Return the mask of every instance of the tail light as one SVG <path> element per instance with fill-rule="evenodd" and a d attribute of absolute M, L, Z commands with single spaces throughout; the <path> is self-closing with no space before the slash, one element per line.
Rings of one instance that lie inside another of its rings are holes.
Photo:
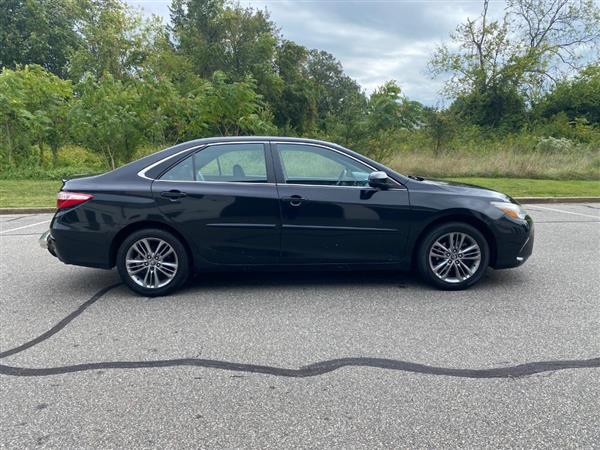
<path fill-rule="evenodd" d="M 89 194 L 72 192 L 60 191 L 57 195 L 57 209 L 62 209 L 81 204 L 93 198 L 93 195 Z"/>

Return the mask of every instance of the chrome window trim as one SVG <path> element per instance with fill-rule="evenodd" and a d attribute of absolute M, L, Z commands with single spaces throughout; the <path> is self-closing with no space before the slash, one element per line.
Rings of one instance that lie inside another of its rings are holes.
<path fill-rule="evenodd" d="M 252 143 L 262 144 L 266 153 L 266 149 L 265 145 L 270 141 L 235 141 L 233 142 L 215 142 L 191 147 L 164 158 L 154 163 L 138 172 L 137 175 L 141 177 L 152 181 L 177 182 L 187 182 L 200 183 L 204 182 L 209 183 L 233 183 L 231 182 L 194 181 L 188 181 L 184 180 L 180 181 L 176 180 L 161 180 L 158 178 L 150 178 L 146 176 L 146 172 L 168 160 L 173 158 L 186 152 L 192 153 L 193 151 L 215 145 L 243 144 Z M 248 182 L 236 182 L 243 184 L 248 184 Z M 262 183 L 265 184 L 275 184 L 273 183 Z M 265 156 L 265 163 L 266 161 L 266 154 Z"/>
<path fill-rule="evenodd" d="M 249 181 L 245 182 L 235 181 L 210 181 L 202 180 L 204 181 L 186 180 L 179 181 L 175 180 L 169 180 L 155 179 L 152 181 L 156 181 L 170 183 L 183 183 L 206 184 L 232 184 L 247 185 L 245 186 L 252 185 L 271 185 L 275 186 L 277 183 L 261 182 L 253 182 Z"/>
<path fill-rule="evenodd" d="M 293 141 L 267 141 L 261 140 L 259 141 L 242 141 L 220 142 L 214 142 L 191 147 L 164 158 L 148 166 L 137 173 L 139 177 L 152 181 L 156 181 L 176 183 L 186 183 L 225 184 L 252 185 L 264 185 L 273 186 L 277 185 L 284 186 L 298 186 L 315 187 L 338 188 L 369 189 L 370 185 L 362 186 L 343 186 L 335 185 L 279 183 L 261 182 L 216 181 L 176 180 L 162 180 L 159 178 L 151 178 L 146 176 L 146 172 L 168 160 L 176 157 L 186 152 L 192 153 L 197 150 L 206 148 L 210 146 L 219 145 L 241 144 L 254 143 L 266 145 L 273 144 L 303 145 L 323 148 L 335 152 L 351 159 L 375 171 L 379 170 L 355 157 L 337 149 L 321 144 L 311 142 Z M 407 188 L 397 181 L 392 178 L 392 180 L 396 185 L 385 190 L 407 190 Z"/>
<path fill-rule="evenodd" d="M 289 187 L 296 186 L 300 187 L 321 188 L 336 188 L 357 189 L 366 190 L 370 189 L 375 190 L 382 190 L 376 188 L 369 185 L 361 186 L 354 186 L 332 185 L 306 184 L 279 183 L 278 186 L 291 186 Z M 395 190 L 407 190 L 403 187 L 391 187 L 386 189 L 386 191 Z M 393 180 L 395 183 L 397 181 Z"/>
<path fill-rule="evenodd" d="M 186 152 L 188 152 L 204 147 L 204 145 L 198 145 L 200 146 L 192 147 L 188 148 L 169 156 L 162 159 L 146 167 L 136 174 L 141 177 L 148 180 L 154 181 L 157 179 L 146 176 L 146 172 L 168 160 L 176 157 Z"/>
<path fill-rule="evenodd" d="M 309 142 L 287 141 L 271 141 L 272 144 L 276 144 L 305 145 L 323 148 L 335 152 L 351 159 L 369 168 L 373 171 L 378 171 L 379 169 L 375 168 L 367 163 L 355 157 L 337 149 L 321 144 Z M 308 186 L 323 187 L 346 188 L 356 188 L 363 189 L 371 187 L 368 183 L 366 186 L 353 186 L 331 185 L 307 184 L 282 183 L 279 185 L 292 186 Z M 407 190 L 407 188 L 397 181 L 392 178 L 390 178 L 397 186 L 388 188 L 387 190 Z M 283 167 L 283 162 L 280 163 Z"/>

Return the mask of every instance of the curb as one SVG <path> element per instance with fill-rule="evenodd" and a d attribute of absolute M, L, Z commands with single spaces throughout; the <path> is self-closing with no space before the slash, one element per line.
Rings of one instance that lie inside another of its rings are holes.
<path fill-rule="evenodd" d="M 36 208 L 0 208 L 0 215 L 17 214 L 34 214 L 49 213 L 53 213 L 56 211 L 56 207 L 38 207 Z"/>
<path fill-rule="evenodd" d="M 537 204 L 552 203 L 600 203 L 600 197 L 517 197 L 514 199 L 521 203 Z"/>
<path fill-rule="evenodd" d="M 535 204 L 554 203 L 600 203 L 600 197 L 515 197 L 515 200 L 521 203 Z M 54 213 L 57 209 L 53 207 L 40 207 L 36 208 L 0 208 L 0 215 L 19 214 L 31 214 Z"/>

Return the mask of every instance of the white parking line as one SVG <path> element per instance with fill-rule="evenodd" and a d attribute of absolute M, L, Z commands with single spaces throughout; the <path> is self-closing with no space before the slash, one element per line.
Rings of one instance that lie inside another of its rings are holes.
<path fill-rule="evenodd" d="M 576 215 L 585 217 L 589 217 L 597 219 L 600 219 L 600 215 L 592 215 L 586 214 L 567 211 L 562 210 L 553 208 L 544 207 L 536 205 L 534 206 L 529 206 L 526 208 L 530 209 L 535 210 L 535 208 L 563 213 L 566 214 Z"/>
<path fill-rule="evenodd" d="M 4 230 L 0 231 L 0 234 L 20 230 L 26 228 L 31 227 L 42 224 L 47 223 L 51 221 L 51 219 L 49 220 L 47 220 L 40 222 L 19 227 L 7 230 Z"/>

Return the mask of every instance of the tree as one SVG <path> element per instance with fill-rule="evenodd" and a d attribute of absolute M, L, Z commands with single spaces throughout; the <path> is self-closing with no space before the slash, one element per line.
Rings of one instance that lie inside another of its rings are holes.
<path fill-rule="evenodd" d="M 112 75 L 109 74 L 97 81 L 91 76 L 85 77 L 76 88 L 80 95 L 72 109 L 70 119 L 70 126 L 74 139 L 80 144 L 101 154 L 110 168 L 114 168 L 123 163 L 130 161 L 135 149 L 143 140 L 143 123 L 139 109 L 140 105 L 140 95 L 133 82 L 125 82 L 115 79 Z"/>
<path fill-rule="evenodd" d="M 401 90 L 397 83 L 393 80 L 385 83 L 372 93 L 367 104 L 367 115 L 366 119 L 369 136 L 368 152 L 375 158 L 381 160 L 387 159 L 394 150 L 394 146 L 397 142 L 398 130 L 412 130 L 421 124 L 423 120 L 423 106 L 418 102 L 410 101 L 401 95 Z"/>
<path fill-rule="evenodd" d="M 285 40 L 279 45 L 276 62 L 279 72 L 279 76 L 284 84 L 282 91 L 279 97 L 274 100 L 275 119 L 277 126 L 287 128 L 299 133 L 306 133 L 314 127 L 316 116 L 316 106 L 315 95 L 312 84 L 308 78 L 306 71 L 306 64 L 308 53 L 306 48 L 291 41 Z"/>
<path fill-rule="evenodd" d="M 0 75 L 0 125 L 2 128 L 0 135 L 3 153 L 5 153 L 7 164 L 10 167 L 14 166 L 17 159 L 24 157 L 29 149 L 29 133 L 30 123 L 32 116 L 25 106 L 26 96 L 22 80 L 14 71 L 5 68 Z"/>
<path fill-rule="evenodd" d="M 434 154 L 439 155 L 452 137 L 456 126 L 455 119 L 455 115 L 447 110 L 440 110 L 431 108 L 427 108 L 425 111 L 425 120 L 424 129 L 432 141 Z"/>
<path fill-rule="evenodd" d="M 170 7 L 171 28 L 175 41 L 175 47 L 179 52 L 189 58 L 193 65 L 196 74 L 206 78 L 212 75 L 214 71 L 223 68 L 222 52 L 220 46 L 222 41 L 223 31 L 221 25 L 221 18 L 224 12 L 225 0 L 173 0 Z"/>
<path fill-rule="evenodd" d="M 278 38 L 275 27 L 266 11 L 244 8 L 237 4 L 232 5 L 222 0 L 173 0 L 170 9 L 173 35 L 176 49 L 179 53 L 186 56 L 192 63 L 195 73 L 204 78 L 210 78 L 215 71 L 222 71 L 234 81 L 240 81 L 250 74 L 256 81 L 259 92 L 266 95 L 278 82 L 274 72 L 274 59 Z"/>
<path fill-rule="evenodd" d="M 162 36 L 161 28 L 163 24 L 156 18 L 144 21 L 139 13 L 135 13 L 121 0 L 81 0 L 84 4 L 80 30 L 83 44 L 71 56 L 69 66 L 69 76 L 75 81 L 80 81 L 87 72 L 98 79 L 105 73 L 110 74 L 114 79 L 123 80 L 140 72 L 144 64 L 151 54 L 155 53 L 154 38 Z"/>
<path fill-rule="evenodd" d="M 31 145 L 37 145 L 39 151 L 37 160 L 39 164 L 44 163 L 44 145 L 49 145 L 52 152 L 54 162 L 56 163 L 58 149 L 65 142 L 66 130 L 66 121 L 70 100 L 72 96 L 72 88 L 69 81 L 62 80 L 39 66 L 24 66 L 16 70 L 4 69 L 0 77 L 0 122 L 3 126 L 3 139 L 7 154 L 8 165 L 12 165 L 15 161 L 15 157 L 22 159 L 30 155 Z M 20 155 L 14 154 L 20 150 Z"/>
<path fill-rule="evenodd" d="M 20 72 L 26 97 L 25 106 L 32 115 L 31 126 L 32 142 L 39 146 L 40 163 L 43 163 L 43 156 L 44 144 L 48 144 L 52 154 L 53 164 L 56 165 L 59 148 L 67 141 L 67 118 L 73 93 L 71 82 L 67 80 L 63 80 L 38 66 L 26 66 Z"/>
<path fill-rule="evenodd" d="M 255 92 L 253 79 L 249 78 L 243 81 L 230 83 L 223 72 L 215 72 L 211 83 L 206 85 L 205 96 L 205 116 L 210 129 L 224 136 L 234 136 L 248 134 L 272 134 L 274 130 L 271 120 L 270 112 L 262 102 L 261 96 Z"/>
<path fill-rule="evenodd" d="M 513 27 L 523 54 L 520 58 L 526 61 L 521 64 L 527 77 L 526 82 L 534 86 L 538 86 L 549 79 L 552 85 L 560 78 L 580 71 L 584 62 L 594 55 L 598 56 L 600 35 L 600 7 L 592 0 L 507 0 L 507 18 Z"/>
<path fill-rule="evenodd" d="M 191 139 L 213 135 L 234 136 L 252 134 L 273 134 L 275 130 L 272 121 L 271 113 L 259 94 L 255 90 L 254 81 L 250 78 L 237 82 L 231 82 L 223 72 L 216 71 L 210 82 L 201 78 L 196 78 L 193 89 L 186 93 L 181 105 L 181 133 L 185 139 Z"/>
<path fill-rule="evenodd" d="M 70 54 L 81 45 L 82 41 L 76 30 L 79 18 L 79 10 L 75 0 L 0 0 L 0 68 L 7 67 L 13 69 L 20 65 L 37 64 L 56 75 L 64 77 L 66 73 L 66 68 Z"/>
<path fill-rule="evenodd" d="M 337 115 L 341 113 L 344 106 L 344 100 L 357 95 L 361 95 L 360 86 L 353 80 L 344 73 L 341 63 L 331 54 L 324 51 L 312 50 L 308 53 L 307 66 L 307 73 L 314 86 L 318 118 L 322 120 L 329 114 Z"/>
<path fill-rule="evenodd" d="M 577 2 L 566 0 L 509 0 L 505 14 L 500 20 L 491 20 L 488 16 L 489 0 L 484 0 L 482 13 L 478 19 L 469 19 L 458 27 L 451 37 L 452 44 L 439 46 L 430 62 L 430 71 L 436 76 L 449 73 L 450 77 L 445 86 L 445 93 L 453 98 L 462 97 L 467 108 L 477 104 L 478 110 L 472 117 L 486 117 L 478 122 L 486 125 L 497 126 L 505 121 L 504 116 L 514 113 L 522 113 L 525 101 L 533 102 L 548 85 L 578 67 L 579 53 L 596 52 L 598 39 L 600 35 L 600 10 L 592 0 L 581 0 Z M 495 113 L 492 109 L 501 109 L 502 117 Z"/>
<path fill-rule="evenodd" d="M 582 72 L 573 79 L 559 82 L 554 89 L 545 95 L 535 109 L 542 117 L 549 118 L 560 113 L 564 113 L 572 121 L 578 118 L 587 120 L 590 124 L 600 125 L 600 64 L 592 64 L 584 69 Z"/>
<path fill-rule="evenodd" d="M 396 82 L 392 80 L 385 83 L 374 91 L 371 95 L 368 102 L 368 121 L 370 130 L 375 131 L 386 129 L 413 129 L 422 122 L 423 108 L 421 104 L 414 101 L 410 101 L 401 95 L 401 89 Z"/>
<path fill-rule="evenodd" d="M 346 96 L 341 100 L 340 109 L 336 114 L 328 113 L 324 120 L 324 129 L 327 139 L 338 142 L 347 147 L 359 147 L 364 143 L 364 139 L 367 132 L 367 99 L 362 92 L 355 92 Z"/>
<path fill-rule="evenodd" d="M 178 91 L 176 86 L 168 77 L 157 77 L 148 72 L 141 75 L 139 82 L 133 82 L 132 86 L 137 92 L 138 103 L 135 107 L 142 125 L 143 133 L 146 140 L 154 144 L 173 144 L 181 141 L 184 137 L 185 120 L 183 115 L 185 99 Z"/>

